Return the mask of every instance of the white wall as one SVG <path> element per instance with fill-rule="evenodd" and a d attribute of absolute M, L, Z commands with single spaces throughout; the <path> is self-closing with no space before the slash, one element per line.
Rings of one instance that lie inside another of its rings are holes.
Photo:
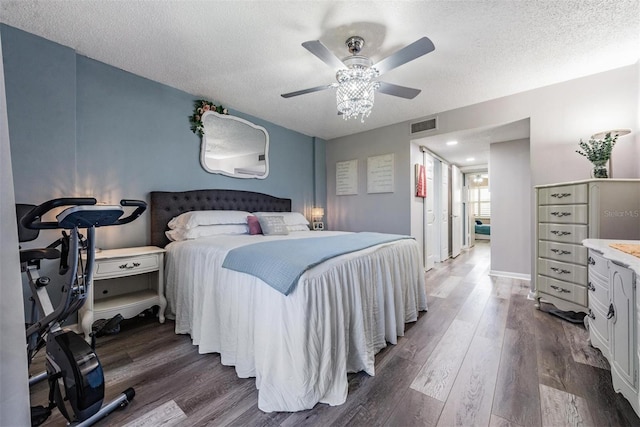
<path fill-rule="evenodd" d="M 532 214 L 531 191 L 530 154 L 529 139 L 519 140 L 490 144 L 489 181 L 491 197 L 491 274 L 525 278 L 530 278 L 531 272 L 531 228 Z"/>
<path fill-rule="evenodd" d="M 11 162 L 3 67 L 0 66 L 0 193 L 0 232 L 2 238 L 0 262 L 0 426 L 30 426 L 28 379 L 24 330 L 24 317 L 18 246 L 13 180 Z M 2 64 L 2 50 L 0 41 L 0 65 Z"/>

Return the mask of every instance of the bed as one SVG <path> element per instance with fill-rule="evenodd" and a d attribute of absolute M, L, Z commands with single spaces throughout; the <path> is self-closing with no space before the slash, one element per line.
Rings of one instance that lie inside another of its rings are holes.
<path fill-rule="evenodd" d="M 417 320 L 419 312 L 427 309 L 424 275 L 417 243 L 412 239 L 395 240 L 332 258 L 305 271 L 287 296 L 280 293 L 257 277 L 222 267 L 225 258 L 232 250 L 255 242 L 274 241 L 294 245 L 310 241 L 293 239 L 328 239 L 343 233 L 326 231 L 298 231 L 287 236 L 241 235 L 208 237 L 170 243 L 165 233 L 169 220 L 185 212 L 204 210 L 235 210 L 253 212 L 291 212 L 291 201 L 259 193 L 231 190 L 198 190 L 181 192 L 152 192 L 150 202 L 151 224 L 151 244 L 166 248 L 165 290 L 168 303 L 167 316 L 175 319 L 175 333 L 189 335 L 200 353 L 219 353 L 222 365 L 233 366 L 240 378 L 255 377 L 258 391 L 258 407 L 263 411 L 298 411 L 313 408 L 318 402 L 338 406 L 347 400 L 347 373 L 363 371 L 375 375 L 374 356 L 389 343 L 396 344 L 398 336 L 404 336 L 405 323 Z"/>
<path fill-rule="evenodd" d="M 476 239 L 485 240 L 489 240 L 490 238 L 490 224 L 484 224 L 480 221 L 476 219 L 475 230 L 475 237 Z"/>

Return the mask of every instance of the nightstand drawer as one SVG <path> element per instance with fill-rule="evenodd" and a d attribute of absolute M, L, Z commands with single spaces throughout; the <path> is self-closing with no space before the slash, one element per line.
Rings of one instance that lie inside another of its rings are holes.
<path fill-rule="evenodd" d="M 575 243 L 580 244 L 584 239 L 588 238 L 588 225 L 559 224 L 541 223 L 538 226 L 538 237 L 542 240 L 549 240 L 564 243 Z"/>
<path fill-rule="evenodd" d="M 575 303 L 587 307 L 587 288 L 583 286 L 550 278 L 539 274 L 537 283 L 539 292 L 543 292 L 561 299 Z"/>
<path fill-rule="evenodd" d="M 154 254 L 145 256 L 129 257 L 111 260 L 102 260 L 98 263 L 96 263 L 96 267 L 94 275 L 94 279 L 98 279 L 120 277 L 135 275 L 157 270 L 159 267 L 158 256 Z"/>
<path fill-rule="evenodd" d="M 564 223 L 581 224 L 588 224 L 588 212 L 587 205 L 549 205 L 547 206 L 540 206 L 538 209 L 538 222 Z"/>
<path fill-rule="evenodd" d="M 540 188 L 538 192 L 538 205 L 561 204 L 567 204 L 588 203 L 588 189 L 586 184 L 579 184 L 575 185 L 561 186 L 556 187 Z"/>

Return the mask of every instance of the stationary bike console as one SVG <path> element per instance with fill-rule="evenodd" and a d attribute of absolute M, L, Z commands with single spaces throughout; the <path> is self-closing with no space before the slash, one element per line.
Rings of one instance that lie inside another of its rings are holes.
<path fill-rule="evenodd" d="M 126 224 L 138 218 L 146 209 L 146 203 L 138 200 L 121 200 L 120 205 L 108 205 L 98 204 L 95 198 L 58 198 L 34 207 L 24 214 L 29 205 L 17 205 L 18 216 L 21 216 L 18 233 L 20 242 L 34 240 L 41 229 L 58 229 L 71 230 L 69 234 L 63 231 L 63 237 L 44 249 L 29 249 L 21 251 L 21 264 L 28 275 L 32 296 L 32 321 L 27 325 L 26 332 L 29 365 L 39 349 L 46 346 L 46 372 L 37 376 L 30 385 L 44 378 L 48 379 L 50 390 L 48 407 L 40 406 L 32 409 L 32 425 L 40 425 L 49 415 L 56 405 L 65 418 L 73 425 L 90 425 L 107 415 L 116 408 L 126 406 L 136 393 L 132 388 L 126 390 L 112 402 L 102 407 L 104 395 L 104 377 L 102 367 L 93 347 L 74 332 L 62 330 L 61 324 L 72 314 L 78 311 L 84 303 L 92 282 L 95 254 L 95 229 L 99 227 Z M 61 258 L 60 275 L 70 270 L 68 284 L 62 287 L 62 296 L 57 306 L 53 307 L 46 288 L 50 278 L 39 276 L 40 260 Z M 70 206 L 56 215 L 56 221 L 42 221 L 43 216 L 53 210 L 65 206 Z M 122 219 L 126 207 L 136 207 L 132 213 Z M 86 265 L 84 265 L 80 250 L 86 250 Z M 79 232 L 80 227 L 86 229 L 86 240 Z M 60 245 L 64 246 L 61 254 L 55 247 Z M 67 265 L 67 255 L 70 259 Z"/>

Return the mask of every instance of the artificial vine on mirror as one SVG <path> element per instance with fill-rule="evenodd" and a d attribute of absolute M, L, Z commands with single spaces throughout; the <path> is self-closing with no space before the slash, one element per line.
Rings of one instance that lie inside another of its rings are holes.
<path fill-rule="evenodd" d="M 203 114 L 208 111 L 213 111 L 219 114 L 228 114 L 227 109 L 206 100 L 196 100 L 194 103 L 194 111 L 193 115 L 189 116 L 189 120 L 191 125 L 190 128 L 192 132 L 200 136 L 204 136 L 204 129 L 203 124 L 201 120 Z"/>

